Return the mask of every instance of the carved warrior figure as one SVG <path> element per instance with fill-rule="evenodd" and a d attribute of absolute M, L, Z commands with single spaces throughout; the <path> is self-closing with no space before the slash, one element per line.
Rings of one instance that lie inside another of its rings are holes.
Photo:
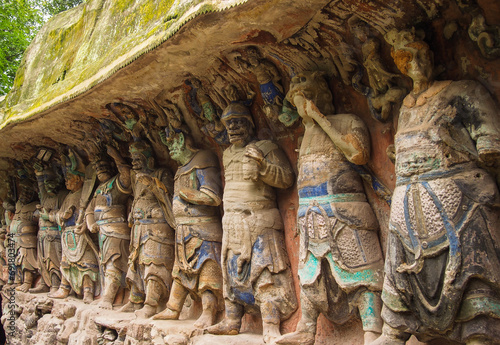
<path fill-rule="evenodd" d="M 15 243 L 16 256 L 15 263 L 17 276 L 14 282 L 23 282 L 20 286 L 16 287 L 16 290 L 26 292 L 31 288 L 38 266 L 37 257 L 37 237 L 38 227 L 34 213 L 36 209 L 37 201 L 34 201 L 35 193 L 34 186 L 28 180 L 24 179 L 20 182 L 21 191 L 15 209 L 15 214 L 10 225 L 10 232 Z"/>
<path fill-rule="evenodd" d="M 57 223 L 49 219 L 50 212 L 57 212 L 67 195 L 67 190 L 60 190 L 60 183 L 62 176 L 58 175 L 53 166 L 46 163 L 35 163 L 35 173 L 37 177 L 40 200 L 39 232 L 38 233 L 38 257 L 39 267 L 42 278 L 42 284 L 35 288 L 29 291 L 33 293 L 42 292 L 46 292 L 48 287 L 50 287 L 50 292 L 54 293 L 59 287 L 61 280 L 60 264 L 62 252 L 60 231 Z"/>
<path fill-rule="evenodd" d="M 393 56 L 399 69 L 413 80 L 413 90 L 405 99 L 401 108 L 395 142 L 397 180 L 392 203 L 384 282 L 382 315 L 385 322 L 382 336 L 372 344 L 404 344 L 413 333 L 423 342 L 433 338 L 446 338 L 466 344 L 485 344 L 496 343 L 500 336 L 500 311 L 495 307 L 500 300 L 499 219 L 500 196 L 496 184 L 490 175 L 479 166 L 498 162 L 500 155 L 500 134 L 497 108 L 487 91 L 475 81 L 432 81 L 432 56 L 427 43 L 415 39 L 414 32 L 403 31 L 398 33 L 391 32 L 388 38 L 394 46 Z"/>
<path fill-rule="evenodd" d="M 247 61 L 238 56 L 234 60 L 242 67 L 251 71 L 255 76 L 260 86 L 260 92 L 265 105 L 263 108 L 265 115 L 272 120 L 276 121 L 283 105 L 284 95 L 281 83 L 281 76 L 275 65 L 268 60 L 261 57 L 259 50 L 253 46 L 246 49 L 247 57 Z"/>
<path fill-rule="evenodd" d="M 281 321 L 289 317 L 296 308 L 296 301 L 283 234 L 283 223 L 276 202 L 275 188 L 288 188 L 294 183 L 294 176 L 287 158 L 277 145 L 268 140 L 256 141 L 253 136 L 253 121 L 249 109 L 241 103 L 233 102 L 225 110 L 221 118 L 228 131 L 229 139 L 232 145 L 224 151 L 223 160 L 225 174 L 222 261 L 224 285 L 225 317 L 223 321 L 207 329 L 210 334 L 238 334 L 245 309 L 250 312 L 260 310 L 263 321 L 264 341 L 269 342 L 280 335 L 279 326 Z"/>
<path fill-rule="evenodd" d="M 214 139 L 216 143 L 225 145 L 228 144 L 227 132 L 219 117 L 220 113 L 218 113 L 213 101 L 211 99 L 200 80 L 196 78 L 191 79 L 186 81 L 186 85 L 191 89 L 186 95 L 186 100 L 189 107 L 201 120 L 202 123 L 200 129 L 206 135 Z"/>
<path fill-rule="evenodd" d="M 173 272 L 174 280 L 166 310 L 160 314 L 156 315 L 153 319 L 178 319 L 188 293 L 198 294 L 202 301 L 203 312 L 194 327 L 203 328 L 214 325 L 219 302 L 222 298 L 222 274 L 220 261 L 221 253 L 222 229 L 220 212 L 218 207 L 221 203 L 222 187 L 218 158 L 210 151 L 195 149 L 190 136 L 182 132 L 167 129 L 167 144 L 171 158 L 177 161 L 180 165 L 175 177 L 174 187 L 173 210 L 176 226 L 175 262 Z"/>
<path fill-rule="evenodd" d="M 405 93 L 405 90 L 394 85 L 394 80 L 399 75 L 388 72 L 385 68 L 381 60 L 380 51 L 380 43 L 378 39 L 371 36 L 369 27 L 367 23 L 354 16 L 348 20 L 352 33 L 361 43 L 361 49 L 363 57 L 363 65 L 365 68 L 369 83 L 369 88 L 361 85 L 360 80 L 362 77 L 362 73 L 356 74 L 353 78 L 353 86 L 368 98 L 370 110 L 375 119 L 384 122 L 388 120 L 391 113 L 393 104 L 400 103 Z"/>
<path fill-rule="evenodd" d="M 85 216 L 87 228 L 92 232 L 99 234 L 100 263 L 104 274 L 103 295 L 99 306 L 105 309 L 111 309 L 122 280 L 127 272 L 128 266 L 130 231 L 127 221 L 127 206 L 131 192 L 130 169 L 125 161 L 114 147 L 108 146 L 107 151 L 109 156 L 103 154 L 94 164 L 97 176 L 100 183 L 94 194 L 92 201 L 88 205 Z M 119 173 L 114 174 L 114 168 L 111 164 L 111 156 L 117 165 Z"/>
<path fill-rule="evenodd" d="M 132 167 L 135 173 L 132 177 L 132 185 L 134 200 L 129 218 L 129 222 L 132 226 L 129 262 L 127 281 L 130 287 L 130 293 L 129 302 L 119 310 L 129 312 L 134 311 L 139 318 L 149 318 L 161 310 L 168 297 L 172 281 L 171 273 L 174 261 L 174 231 L 175 225 L 172 213 L 171 198 L 173 187 L 172 178 L 167 170 L 162 168 L 155 169 L 152 148 L 142 140 L 129 145 L 132 159 Z"/>
<path fill-rule="evenodd" d="M 82 190 L 85 174 L 85 168 L 81 159 L 76 153 L 70 150 L 68 156 L 62 156 L 65 163 L 65 178 L 66 188 L 70 191 L 64 200 L 60 208 L 57 212 L 51 211 L 48 216 L 50 221 L 56 221 L 61 228 L 61 235 L 62 253 L 61 266 L 62 280 L 59 289 L 54 293 L 49 295 L 49 297 L 56 298 L 66 298 L 72 288 L 78 295 L 83 295 L 83 299 L 84 303 L 89 303 L 93 301 L 94 295 L 98 287 L 99 273 L 99 267 L 97 257 L 98 251 L 88 233 L 86 226 L 80 222 L 83 218 L 81 206 L 82 198 Z"/>
<path fill-rule="evenodd" d="M 306 72 L 293 77 L 287 97 L 296 107 L 306 130 L 300 147 L 298 165 L 299 173 L 297 182 L 299 197 L 298 224 L 300 231 L 299 275 L 301 288 L 301 303 L 302 317 L 294 333 L 288 334 L 277 340 L 277 344 L 314 344 L 317 318 L 321 312 L 333 322 L 344 323 L 358 310 L 362 321 L 366 344 L 377 338 L 382 329 L 380 292 L 383 280 L 383 258 L 377 234 L 378 222 L 365 194 L 361 178 L 352 166 L 366 164 L 369 158 L 370 146 L 368 130 L 360 118 L 352 114 L 334 114 L 332 96 L 321 72 Z"/>

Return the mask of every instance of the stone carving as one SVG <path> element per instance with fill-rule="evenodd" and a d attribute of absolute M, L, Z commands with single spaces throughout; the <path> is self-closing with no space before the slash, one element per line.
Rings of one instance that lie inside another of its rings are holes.
<path fill-rule="evenodd" d="M 15 207 L 15 213 L 10 225 L 10 233 L 13 237 L 15 244 L 16 257 L 15 261 L 16 271 L 16 278 L 13 283 L 21 282 L 22 284 L 16 287 L 16 290 L 26 292 L 31 288 L 36 273 L 38 269 L 37 252 L 37 239 L 38 225 L 34 213 L 38 203 L 35 199 L 35 191 L 33 185 L 29 179 L 22 179 L 19 184 L 20 186 L 20 195 Z"/>
<path fill-rule="evenodd" d="M 477 14 L 473 18 L 468 30 L 469 36 L 477 45 L 482 55 L 486 58 L 491 59 L 495 59 L 500 57 L 500 26 L 490 26 L 486 24 L 486 20 L 482 14 Z"/>
<path fill-rule="evenodd" d="M 396 167 L 397 181 L 391 209 L 383 297 L 384 304 L 382 315 L 385 322 L 382 336 L 372 344 L 404 344 L 413 333 L 423 342 L 433 338 L 446 338 L 466 344 L 484 344 L 495 343 L 500 335 L 500 317 L 498 309 L 494 308 L 500 297 L 500 261 L 498 255 L 498 207 L 500 199 L 497 186 L 491 176 L 481 167 L 497 163 L 500 156 L 500 132 L 498 126 L 498 109 L 487 91 L 475 81 L 433 81 L 432 55 L 427 44 L 417 39 L 413 31 L 389 32 L 387 38 L 394 47 L 393 56 L 399 69 L 413 80 L 413 90 L 404 100 L 400 113 L 395 141 Z"/>
<path fill-rule="evenodd" d="M 95 292 L 97 294 L 99 286 L 99 277 L 98 250 L 89 235 L 86 225 L 82 223 L 84 209 L 81 208 L 82 203 L 86 203 L 85 196 L 83 189 L 85 176 L 85 167 L 80 157 L 73 150 L 69 149 L 68 155 L 63 157 L 66 188 L 70 191 L 64 200 L 60 208 L 57 212 L 51 211 L 48 218 L 51 222 L 56 221 L 61 228 L 61 235 L 62 253 L 61 266 L 62 280 L 59 288 L 55 293 L 49 294 L 49 297 L 56 298 L 66 298 L 72 288 L 78 295 L 83 295 L 83 302 L 88 303 L 93 301 Z"/>
<path fill-rule="evenodd" d="M 50 161 L 53 152 L 45 149 L 40 149 L 37 159 L 34 165 L 35 173 L 37 178 L 40 201 L 40 205 L 36 205 L 39 210 L 39 222 L 38 243 L 37 248 L 39 268 L 42 279 L 41 284 L 37 287 L 29 291 L 33 293 L 46 292 L 50 287 L 50 292 L 54 293 L 58 289 L 61 282 L 61 276 L 60 267 L 62 251 L 61 242 L 61 236 L 58 225 L 55 220 L 51 221 L 49 217 L 50 212 L 55 212 L 59 209 L 68 193 L 67 190 L 61 190 L 62 177 L 58 173 L 55 166 Z"/>
<path fill-rule="evenodd" d="M 383 259 L 377 233 L 378 222 L 365 194 L 361 178 L 352 165 L 365 165 L 369 158 L 370 149 L 369 132 L 360 118 L 352 114 L 334 114 L 331 94 L 321 72 L 305 72 L 293 77 L 287 97 L 296 107 L 305 128 L 304 136 L 300 147 L 298 165 L 299 172 L 297 184 L 299 196 L 298 225 L 300 232 L 299 274 L 301 288 L 301 303 L 302 317 L 294 333 L 288 334 L 277 340 L 277 344 L 314 344 L 317 318 L 321 312 L 334 323 L 344 323 L 358 310 L 362 321 L 366 344 L 377 338 L 382 329 L 380 292 L 383 280 Z"/>
<path fill-rule="evenodd" d="M 175 236 L 174 232 L 175 224 L 172 212 L 171 199 L 173 187 L 173 181 L 169 172 L 162 168 L 156 168 L 152 148 L 142 140 L 129 145 L 132 159 L 132 168 L 134 172 L 132 176 L 132 185 L 134 200 L 129 218 L 132 227 L 129 262 L 129 266 L 126 279 L 130 287 L 129 302 L 119 310 L 129 312 L 136 310 L 136 315 L 141 318 L 149 318 L 163 309 L 168 296 L 172 281 L 171 273 L 174 261 L 174 244 Z"/>
<path fill-rule="evenodd" d="M 128 201 L 131 194 L 130 168 L 114 147 L 108 146 L 107 151 L 109 156 L 102 153 L 94 164 L 98 180 L 100 184 L 95 192 L 92 200 L 87 207 L 85 218 L 88 229 L 93 233 L 99 232 L 100 264 L 104 273 L 103 296 L 98 305 L 105 309 L 112 309 L 112 305 L 119 288 L 128 268 L 130 229 L 127 222 Z M 119 174 L 115 173 L 111 158 L 116 164 Z"/>
<path fill-rule="evenodd" d="M 245 60 L 240 56 L 236 56 L 235 61 L 242 69 L 246 69 L 255 75 L 260 86 L 260 91 L 264 104 L 263 111 L 270 120 L 277 121 L 283 105 L 284 95 L 283 87 L 281 84 L 281 76 L 275 65 L 267 59 L 261 57 L 259 50 L 255 47 L 248 47 L 246 50 L 247 59 Z"/>
<path fill-rule="evenodd" d="M 225 317 L 221 322 L 207 329 L 210 334 L 239 334 L 241 319 L 245 311 L 252 312 L 260 310 L 263 321 L 264 342 L 269 342 L 280 335 L 279 327 L 281 320 L 288 318 L 297 306 L 283 235 L 283 223 L 276 203 L 275 188 L 288 188 L 294 183 L 294 176 L 287 158 L 277 145 L 268 140 L 255 141 L 253 130 L 254 126 L 250 110 L 243 103 L 233 102 L 224 110 L 221 120 L 227 128 L 231 146 L 224 151 L 223 158 L 225 180 L 223 228 L 222 263 L 224 283 Z"/>
<path fill-rule="evenodd" d="M 15 262 L 12 262 L 12 255 L 11 257 L 12 250 L 10 245 L 14 243 L 13 239 L 10 235 L 10 226 L 13 218 L 15 214 L 15 203 L 9 196 L 2 202 L 2 206 L 4 210 L 5 233 L 5 237 L 3 242 L 3 246 L 5 250 L 3 257 L 5 261 L 5 267 L 2 268 L 2 278 L 6 284 L 10 285 L 14 284 L 15 279 L 16 275 L 15 268 Z M 9 257 L 11 259 L 9 262 Z"/>
<path fill-rule="evenodd" d="M 373 117 L 378 120 L 384 122 L 388 120 L 391 114 L 392 105 L 400 102 L 405 94 L 405 90 L 395 85 L 393 81 L 399 75 L 388 72 L 381 60 L 380 53 L 380 41 L 371 35 L 368 24 L 356 17 L 352 17 L 349 21 L 352 34 L 360 41 L 364 67 L 368 77 L 369 87 L 365 87 L 359 83 L 363 73 L 357 73 L 353 78 L 353 87 L 368 98 L 369 107 Z"/>
<path fill-rule="evenodd" d="M 190 136 L 186 133 L 167 129 L 166 134 L 167 144 L 171 158 L 177 161 L 180 165 L 175 176 L 173 206 L 173 211 L 176 223 L 176 242 L 175 247 L 176 253 L 173 274 L 174 280 L 166 310 L 160 314 L 156 315 L 153 319 L 178 319 L 188 293 L 198 294 L 202 301 L 203 311 L 194 327 L 203 328 L 214 325 L 219 303 L 222 299 L 222 272 L 220 267 L 222 234 L 221 215 L 218 207 L 221 203 L 222 193 L 222 185 L 218 158 L 210 151 L 196 149 Z"/>
<path fill-rule="evenodd" d="M 186 102 L 191 110 L 192 110 L 201 121 L 200 128 L 204 134 L 214 139 L 216 143 L 225 145 L 228 144 L 227 132 L 224 126 L 220 121 L 220 113 L 211 99 L 201 81 L 197 78 L 193 78 L 186 81 L 185 85 L 191 89 L 186 94 Z"/>

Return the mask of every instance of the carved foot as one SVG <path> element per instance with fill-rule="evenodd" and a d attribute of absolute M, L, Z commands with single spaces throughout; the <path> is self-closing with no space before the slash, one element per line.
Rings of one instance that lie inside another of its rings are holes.
<path fill-rule="evenodd" d="M 112 302 L 111 302 L 107 300 L 102 300 L 97 304 L 99 308 L 105 309 L 107 310 L 111 310 L 113 306 Z"/>
<path fill-rule="evenodd" d="M 140 310 L 136 310 L 135 313 L 136 317 L 139 318 L 149 318 L 156 314 L 156 309 L 158 308 L 148 305 L 149 304 L 145 304 Z"/>
<path fill-rule="evenodd" d="M 216 310 L 204 310 L 200 317 L 198 319 L 194 324 L 194 327 L 200 329 L 204 329 L 210 326 L 214 325 L 215 322 Z"/>
<path fill-rule="evenodd" d="M 171 309 L 168 308 L 153 317 L 154 320 L 178 320 L 179 316 L 180 313 Z"/>
<path fill-rule="evenodd" d="M 280 337 L 275 340 L 274 344 L 281 345 L 313 345 L 315 341 L 315 334 L 310 332 L 303 332 L 297 331 L 295 332 L 286 334 Z"/>
<path fill-rule="evenodd" d="M 142 308 L 144 304 L 140 303 L 133 303 L 129 301 L 123 306 L 119 309 L 118 308 L 118 312 L 133 312 L 138 310 Z"/>
<path fill-rule="evenodd" d="M 49 287 L 44 283 L 41 284 L 34 288 L 29 289 L 29 292 L 32 293 L 44 293 L 49 291 Z"/>
<path fill-rule="evenodd" d="M 381 334 L 376 332 L 366 331 L 364 334 L 364 345 L 368 345 L 375 341 L 379 336 L 380 338 Z"/>
<path fill-rule="evenodd" d="M 208 333 L 218 335 L 235 335 L 239 334 L 240 327 L 240 323 L 239 321 L 224 319 L 224 320 L 213 326 L 209 327 L 205 329 L 205 333 Z"/>
<path fill-rule="evenodd" d="M 269 344 L 274 343 L 272 342 L 281 336 L 281 334 L 279 328 L 279 324 L 265 323 L 263 323 L 263 337 L 264 343 Z"/>
<path fill-rule="evenodd" d="M 369 344 L 370 345 L 403 345 L 407 342 L 406 341 L 395 338 L 390 337 L 386 335 L 381 335 L 379 338 Z"/>
<path fill-rule="evenodd" d="M 59 299 L 63 299 L 67 297 L 68 297 L 70 291 L 66 289 L 62 288 L 60 288 L 54 293 L 50 293 L 49 292 L 48 297 L 53 298 Z"/>
<path fill-rule="evenodd" d="M 31 284 L 29 283 L 24 283 L 14 289 L 17 291 L 23 292 L 25 293 L 29 291 Z"/>
<path fill-rule="evenodd" d="M 94 298 L 93 291 L 84 291 L 83 300 L 84 303 L 87 304 L 91 304 L 94 300 Z"/>

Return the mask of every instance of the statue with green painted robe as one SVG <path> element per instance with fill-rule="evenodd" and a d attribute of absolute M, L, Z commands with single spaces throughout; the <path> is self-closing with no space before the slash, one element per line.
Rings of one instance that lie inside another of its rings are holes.
<path fill-rule="evenodd" d="M 382 328 L 380 292 L 383 280 L 383 258 L 378 236 L 378 221 L 367 199 L 362 181 L 355 167 L 367 163 L 370 151 L 370 139 L 368 130 L 360 118 L 353 114 L 334 114 L 333 97 L 321 72 L 303 72 L 293 77 L 287 97 L 290 102 L 295 105 L 305 128 L 304 136 L 299 150 L 297 187 L 299 195 L 298 226 L 300 232 L 299 275 L 301 290 L 301 306 L 302 316 L 295 332 L 288 334 L 277 340 L 276 344 L 312 345 L 315 341 L 317 319 L 321 313 L 334 323 L 343 324 L 359 312 L 363 327 L 365 345 L 379 337 Z"/>

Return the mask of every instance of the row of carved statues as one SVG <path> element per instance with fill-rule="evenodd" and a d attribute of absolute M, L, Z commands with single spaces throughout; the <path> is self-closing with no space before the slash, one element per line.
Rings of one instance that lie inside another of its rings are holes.
<path fill-rule="evenodd" d="M 35 164 L 40 200 L 35 200 L 35 187 L 21 182 L 17 205 L 6 205 L 8 228 L 6 253 L 12 239 L 15 246 L 15 270 L 9 270 L 9 284 L 19 283 L 18 290 L 28 292 L 37 273 L 43 280 L 32 292 L 49 291 L 50 298 L 66 298 L 72 290 L 88 304 L 100 293 L 99 307 L 111 309 L 119 287 L 129 287 L 128 303 L 118 309 L 145 318 L 177 320 L 188 295 L 201 299 L 203 310 L 195 325 L 213 334 L 238 334 L 244 312 L 258 312 L 262 317 L 264 342 L 280 344 L 314 344 L 319 314 L 340 325 L 359 314 L 365 335 L 365 344 L 404 344 L 412 334 L 423 340 L 445 338 L 468 344 L 490 344 L 500 339 L 500 202 L 497 183 L 488 170 L 500 160 L 500 124 L 497 107 L 487 90 L 474 81 L 434 81 L 430 47 L 407 30 L 394 37 L 392 54 L 399 70 L 413 80 L 413 89 L 401 106 L 393 151 L 397 182 L 392 198 L 385 260 L 379 240 L 377 218 L 367 198 L 358 168 L 370 160 L 369 130 L 356 114 L 335 114 L 329 87 L 320 72 L 301 72 L 292 79 L 288 93 L 280 100 L 299 114 L 305 130 L 298 152 L 298 175 L 296 179 L 286 154 L 271 140 L 256 140 L 254 120 L 246 102 L 232 101 L 220 116 L 219 133 L 225 130 L 230 144 L 222 156 L 223 180 L 218 157 L 211 151 L 197 149 L 187 127 L 170 123 L 160 135 L 178 169 L 173 177 L 168 169 L 156 167 L 152 147 L 138 137 L 129 147 L 131 166 L 112 144 L 93 159 L 94 175 L 89 172 L 73 149 L 63 159 L 66 190 L 60 188 L 54 167 L 40 158 Z M 301 292 L 296 294 L 285 244 L 283 221 L 277 205 L 276 190 L 290 188 L 296 181 L 298 190 L 297 231 L 300 237 L 298 278 Z M 298 309 L 297 294 L 300 298 L 301 317 L 295 332 L 281 335 L 279 324 Z M 279 92 L 271 81 L 263 80 L 261 91 L 270 97 L 266 103 L 273 107 Z M 216 324 L 216 314 L 225 309 L 224 319 Z"/>

